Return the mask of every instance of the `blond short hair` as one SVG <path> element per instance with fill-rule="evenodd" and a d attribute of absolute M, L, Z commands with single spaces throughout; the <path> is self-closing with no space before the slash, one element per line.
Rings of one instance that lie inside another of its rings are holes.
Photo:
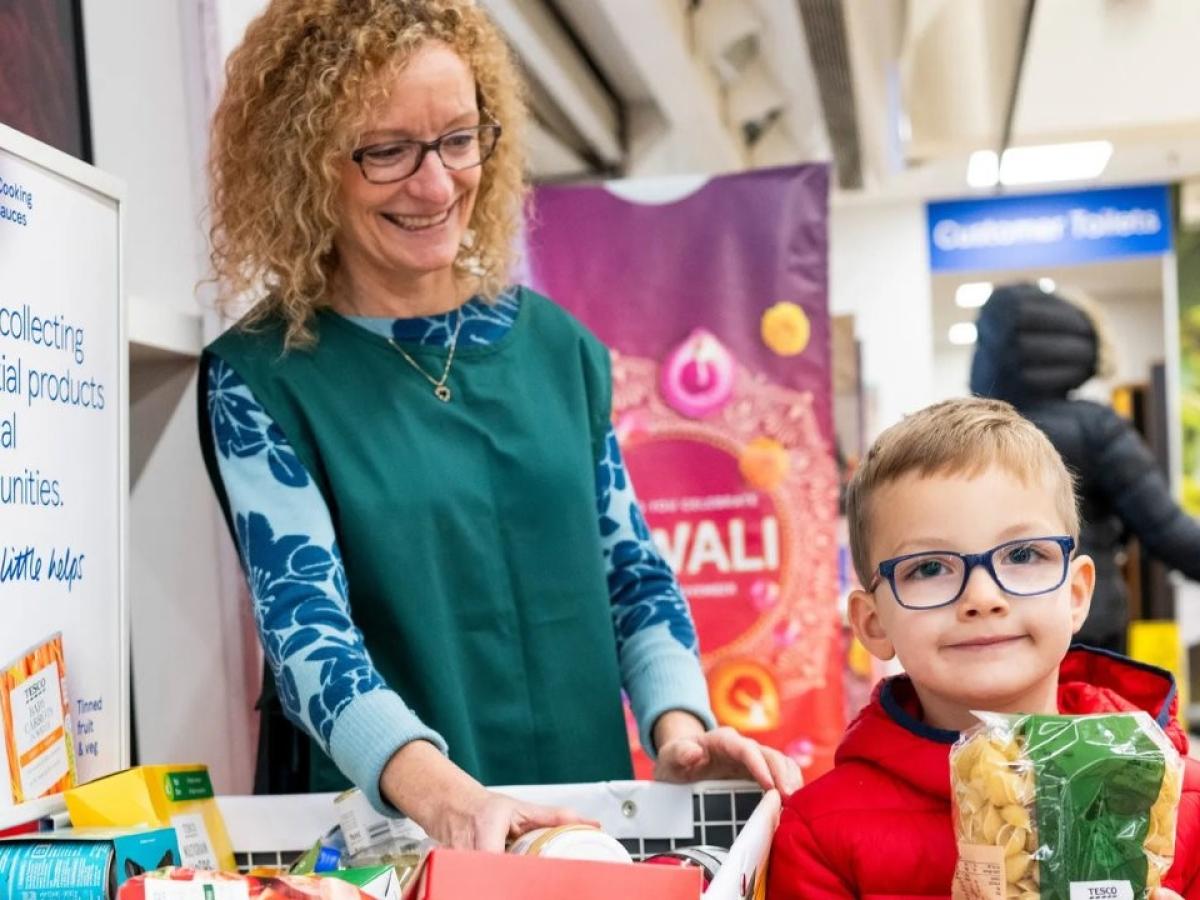
<path fill-rule="evenodd" d="M 480 109 L 503 126 L 503 136 L 484 165 L 477 200 L 469 225 L 474 240 L 460 251 L 455 274 L 475 292 L 493 300 L 509 284 L 526 197 L 524 135 L 527 116 L 524 83 L 504 39 L 475 0 L 274 0 L 248 27 L 242 44 L 229 56 L 225 88 L 213 121 L 210 158 L 211 194 L 211 261 L 222 307 L 233 310 L 246 294 L 266 294 L 251 311 L 247 324 L 273 315 L 285 320 L 288 346 L 311 343 L 310 321 L 316 308 L 329 304 L 329 286 L 338 263 L 333 241 L 340 227 L 337 199 L 339 168 L 373 112 L 386 96 L 386 75 L 405 64 L 419 48 L 431 42 L 445 43 L 467 63 L 475 78 Z"/>
<path fill-rule="evenodd" d="M 961 474 L 973 477 L 992 465 L 1000 466 L 1025 484 L 1044 483 L 1053 491 L 1056 508 L 1069 535 L 1078 540 L 1079 518 L 1074 481 L 1061 456 L 1043 432 L 1004 401 L 973 397 L 944 401 L 922 409 L 884 431 L 874 443 L 847 487 L 846 507 L 853 564 L 861 585 L 868 584 L 873 574 L 869 545 L 872 496 L 882 487 L 912 472 L 920 476 Z"/>

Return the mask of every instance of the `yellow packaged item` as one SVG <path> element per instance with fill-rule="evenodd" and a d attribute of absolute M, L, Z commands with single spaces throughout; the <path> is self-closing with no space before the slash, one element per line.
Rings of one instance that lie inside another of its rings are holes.
<path fill-rule="evenodd" d="M 103 826 L 172 826 L 177 833 L 181 862 L 185 868 L 234 871 L 236 867 L 231 844 L 215 798 L 207 768 L 202 765 L 151 765 L 129 769 L 67 791 L 65 797 L 72 824 L 76 827 Z"/>

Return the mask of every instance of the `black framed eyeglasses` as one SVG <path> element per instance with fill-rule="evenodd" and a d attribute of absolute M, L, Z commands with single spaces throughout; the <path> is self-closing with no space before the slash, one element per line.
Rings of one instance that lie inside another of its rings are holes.
<path fill-rule="evenodd" d="M 431 141 L 399 140 L 369 145 L 352 151 L 351 158 L 359 167 L 365 179 L 373 184 L 385 184 L 400 181 L 410 177 L 418 171 L 429 151 L 436 153 L 446 169 L 455 171 L 468 169 L 482 165 L 494 151 L 502 132 L 501 126 L 496 123 L 484 123 L 477 126 L 455 129 Z"/>
<path fill-rule="evenodd" d="M 1071 536 L 1050 536 L 1012 540 L 978 554 L 962 554 L 952 551 L 930 551 L 905 555 L 880 562 L 867 590 L 873 592 L 883 580 L 887 581 L 898 604 L 909 609 L 931 609 L 951 605 L 960 598 L 975 566 L 982 566 L 1005 593 L 1016 596 L 1035 596 L 1056 590 L 1064 583 L 1075 542 Z"/>

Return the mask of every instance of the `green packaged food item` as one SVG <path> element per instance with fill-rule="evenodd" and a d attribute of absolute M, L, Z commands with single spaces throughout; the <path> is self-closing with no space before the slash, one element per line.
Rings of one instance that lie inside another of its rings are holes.
<path fill-rule="evenodd" d="M 954 897 L 978 900 L 1071 900 L 1091 894 L 1117 900 L 1145 900 L 1169 870 L 1174 855 L 1176 819 L 1182 785 L 1183 761 L 1160 727 L 1144 712 L 1084 716 L 979 714 L 982 724 L 964 734 L 952 749 L 950 759 L 954 820 L 960 856 L 955 874 Z"/>

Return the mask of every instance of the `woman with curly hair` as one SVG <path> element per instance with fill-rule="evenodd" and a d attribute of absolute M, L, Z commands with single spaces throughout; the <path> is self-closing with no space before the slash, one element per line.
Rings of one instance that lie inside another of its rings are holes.
<path fill-rule="evenodd" d="M 230 58 L 212 143 L 212 260 L 225 301 L 255 300 L 241 322 L 208 347 L 202 359 L 201 433 L 206 463 L 246 571 L 266 663 L 258 790 L 330 790 L 356 783 L 380 810 L 402 810 L 444 844 L 491 849 L 527 829 L 576 820 L 571 812 L 518 803 L 483 785 L 602 780 L 632 775 L 620 691 L 628 693 L 644 748 L 656 756 L 656 777 L 675 781 L 744 775 L 791 791 L 801 779 L 793 761 L 713 722 L 689 611 L 675 578 L 650 538 L 610 426 L 611 380 L 607 351 L 584 327 L 547 299 L 509 281 L 525 197 L 522 83 L 502 38 L 472 0 L 273 0 Z"/>

